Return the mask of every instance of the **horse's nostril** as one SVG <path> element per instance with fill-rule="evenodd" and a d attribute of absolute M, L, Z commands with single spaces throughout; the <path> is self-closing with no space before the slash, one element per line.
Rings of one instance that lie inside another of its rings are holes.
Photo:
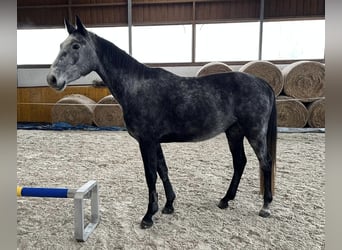
<path fill-rule="evenodd" d="M 56 85 L 57 84 L 57 80 L 55 76 L 51 74 L 50 73 L 47 77 L 47 80 L 50 85 Z"/>

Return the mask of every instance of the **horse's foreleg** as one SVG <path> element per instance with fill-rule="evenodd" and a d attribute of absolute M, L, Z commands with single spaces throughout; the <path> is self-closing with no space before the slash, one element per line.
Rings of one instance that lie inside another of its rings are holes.
<path fill-rule="evenodd" d="M 142 157 L 144 165 L 145 175 L 148 188 L 149 195 L 149 199 L 148 208 L 146 213 L 141 222 L 141 228 L 145 229 L 151 227 L 153 224 L 152 216 L 158 211 L 158 196 L 156 190 L 157 168 L 157 143 L 148 141 L 140 141 L 139 144 Z"/>
<path fill-rule="evenodd" d="M 157 151 L 158 163 L 157 167 L 157 171 L 163 183 L 164 188 L 167 201 L 162 211 L 162 213 L 166 214 L 170 214 L 174 212 L 173 202 L 174 202 L 176 196 L 174 192 L 170 181 L 168 175 L 168 170 L 163 153 L 161 146 L 158 143 Z"/>
<path fill-rule="evenodd" d="M 244 150 L 243 141 L 244 136 L 241 130 L 237 124 L 234 124 L 227 132 L 226 130 L 226 134 L 228 141 L 230 150 L 232 155 L 233 161 L 234 173 L 228 189 L 226 194 L 220 201 L 218 205 L 219 208 L 223 209 L 228 207 L 228 201 L 234 199 L 239 185 L 240 181 L 242 175 L 247 161 Z"/>

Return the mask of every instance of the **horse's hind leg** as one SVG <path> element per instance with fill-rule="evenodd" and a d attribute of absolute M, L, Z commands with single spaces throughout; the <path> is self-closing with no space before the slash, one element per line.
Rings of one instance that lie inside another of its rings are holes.
<path fill-rule="evenodd" d="M 244 150 L 243 141 L 244 135 L 241 129 L 238 124 L 235 124 L 227 130 L 226 134 L 228 141 L 233 160 L 234 173 L 227 192 L 225 196 L 221 199 L 218 205 L 219 208 L 223 209 L 228 207 L 228 201 L 234 199 L 236 195 L 237 189 L 247 161 Z"/>
<path fill-rule="evenodd" d="M 173 201 L 174 203 L 175 197 L 176 197 L 174 192 L 170 181 L 168 175 L 168 170 L 163 153 L 163 152 L 161 147 L 159 143 L 157 150 L 158 163 L 157 167 L 157 171 L 163 183 L 164 188 L 167 201 L 162 211 L 162 213 L 166 214 L 170 214 L 174 212 Z"/>
<path fill-rule="evenodd" d="M 270 216 L 270 211 L 269 206 L 272 201 L 272 194 L 271 185 L 272 179 L 271 181 L 272 171 L 272 160 L 270 155 L 268 152 L 267 148 L 266 135 L 265 135 L 261 133 L 258 135 L 257 133 L 253 133 L 253 136 L 247 136 L 248 140 L 254 151 L 259 161 L 261 171 L 264 177 L 264 198 L 263 196 L 264 201 L 263 206 L 259 213 L 260 217 L 266 217 Z"/>

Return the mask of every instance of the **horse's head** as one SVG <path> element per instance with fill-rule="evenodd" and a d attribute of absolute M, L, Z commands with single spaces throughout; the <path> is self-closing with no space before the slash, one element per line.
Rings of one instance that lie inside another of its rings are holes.
<path fill-rule="evenodd" d="M 81 77 L 86 75 L 95 69 L 96 62 L 97 58 L 95 50 L 92 44 L 91 33 L 86 30 L 80 19 L 76 15 L 76 27 L 70 24 L 67 19 L 64 20 L 66 28 L 69 34 L 65 41 L 60 45 L 60 51 L 57 57 L 51 66 L 49 72 L 47 76 L 47 81 L 50 86 L 56 90 L 61 91 L 65 88 L 67 84 Z"/>

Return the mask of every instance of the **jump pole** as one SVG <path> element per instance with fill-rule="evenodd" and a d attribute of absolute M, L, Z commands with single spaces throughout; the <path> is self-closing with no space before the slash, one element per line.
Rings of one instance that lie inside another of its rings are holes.
<path fill-rule="evenodd" d="M 99 203 L 98 186 L 96 181 L 90 180 L 78 189 L 58 188 L 31 187 L 17 186 L 17 197 L 34 197 L 57 198 L 74 198 L 74 226 L 75 230 L 74 235 L 76 240 L 84 242 L 95 229 L 100 221 L 99 210 Z M 85 227 L 84 214 L 84 199 L 90 199 L 91 203 L 91 216 L 90 221 Z"/>

